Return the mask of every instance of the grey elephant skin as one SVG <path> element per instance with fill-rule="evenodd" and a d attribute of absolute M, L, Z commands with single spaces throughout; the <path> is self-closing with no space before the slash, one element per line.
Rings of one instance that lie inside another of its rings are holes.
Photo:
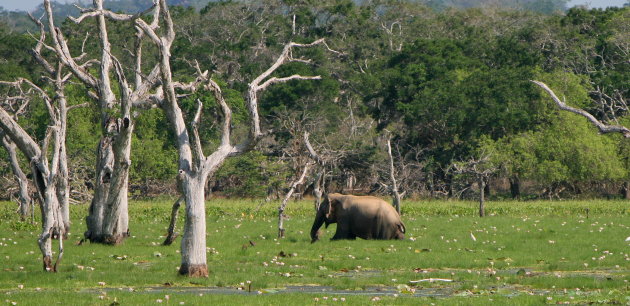
<path fill-rule="evenodd" d="M 405 227 L 399 215 L 392 205 L 379 198 L 371 196 L 364 196 L 344 195 L 336 193 L 326 195 L 317 212 L 316 217 L 311 230 L 311 234 L 312 243 L 318 240 L 320 235 L 319 229 L 325 222 L 326 228 L 332 223 L 337 223 L 336 233 L 331 240 L 346 239 L 355 239 L 358 237 L 364 239 L 378 239 L 382 240 L 395 239 L 404 239 Z"/>

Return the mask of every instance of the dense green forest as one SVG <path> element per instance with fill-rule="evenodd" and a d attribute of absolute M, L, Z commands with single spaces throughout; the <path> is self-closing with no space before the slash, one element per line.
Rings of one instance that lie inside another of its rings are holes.
<path fill-rule="evenodd" d="M 273 133 L 260 142 L 256 150 L 228 160 L 209 183 L 208 189 L 217 195 L 272 198 L 283 194 L 309 158 L 301 136 L 308 131 L 314 148 L 326 162 L 324 180 L 327 191 L 385 194 L 390 175 L 386 141 L 391 138 L 394 166 L 400 189 L 410 197 L 470 197 L 475 195 L 474 180 L 453 170 L 453 165 L 483 159 L 483 167 L 494 170 L 487 183 L 492 197 L 548 198 L 605 196 L 610 197 L 630 197 L 630 142 L 619 135 L 602 135 L 582 117 L 557 110 L 550 98 L 529 80 L 543 80 L 570 104 L 585 109 L 602 121 L 630 126 L 628 102 L 630 92 L 630 7 L 602 9 L 565 8 L 566 1 L 538 0 L 510 0 L 497 7 L 488 1 L 363 1 L 337 0 L 193 1 L 170 1 L 177 37 L 172 48 L 172 71 L 179 79 L 193 79 L 196 62 L 226 88 L 224 94 L 234 113 L 235 138 L 245 134 L 237 123 L 249 120 L 243 95 L 249 81 L 267 68 L 288 41 L 307 43 L 324 37 L 335 54 L 316 49 L 305 52 L 314 62 L 288 64 L 279 70 L 278 75 L 305 74 L 320 75 L 322 80 L 305 82 L 292 81 L 272 87 L 262 95 L 260 105 L 264 124 L 273 128 Z M 177 149 L 162 110 L 138 108 L 131 155 L 130 195 L 143 198 L 176 193 Z M 102 130 L 96 105 L 74 109 L 69 113 L 67 145 L 72 199 L 83 201 L 89 198 L 94 178 L 95 151 Z M 36 43 L 37 27 L 24 13 L 2 11 L 0 27 L 0 80 L 10 81 L 22 76 L 44 86 L 43 72 L 29 52 Z M 182 107 L 190 118 L 194 115 L 196 98 L 204 102 L 206 116 L 199 126 L 204 148 L 216 148 L 218 141 L 219 110 L 209 92 L 198 92 L 182 98 Z M 85 53 L 99 54 L 98 38 L 85 33 L 95 33 L 93 21 L 78 24 L 57 18 L 73 50 L 80 50 L 85 38 Z M 131 72 L 132 27 L 112 22 L 108 26 L 114 54 Z M 47 125 L 45 104 L 33 100 L 18 121 L 35 135 L 44 135 Z M 14 198 L 17 188 L 5 151 L 0 158 L 2 199 Z M 110 9 L 136 13 L 147 8 L 151 1 L 109 1 Z M 91 101 L 85 90 L 78 82 L 67 86 L 66 93 L 71 106 Z M 72 15 L 73 5 L 56 5 L 58 17 Z M 147 42 L 145 58 L 156 60 L 157 51 Z M 299 192 L 310 192 L 314 177 Z M 0 86 L 0 95 L 8 95 L 8 89 Z"/>

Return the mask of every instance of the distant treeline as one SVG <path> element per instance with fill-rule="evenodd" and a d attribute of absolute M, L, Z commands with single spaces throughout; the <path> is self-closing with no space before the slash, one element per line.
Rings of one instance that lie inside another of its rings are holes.
<path fill-rule="evenodd" d="M 265 124 L 275 132 L 264 140 L 256 151 L 229 160 L 209 184 L 214 193 L 244 197 L 274 197 L 281 194 L 309 157 L 301 142 L 303 132 L 309 132 L 312 145 L 326 159 L 324 181 L 328 191 L 385 194 L 389 176 L 389 159 L 384 143 L 391 137 L 396 178 L 409 197 L 468 197 L 474 193 L 473 180 L 452 170 L 452 164 L 485 157 L 484 167 L 495 170 L 489 185 L 492 197 L 543 197 L 630 196 L 630 141 L 618 135 L 601 135 L 581 117 L 559 112 L 547 95 L 529 81 L 534 79 L 546 82 L 571 104 L 585 109 L 602 121 L 629 126 L 630 58 L 630 8 L 591 9 L 566 7 L 566 1 L 536 0 L 483 1 L 366 1 L 334 0 L 236 1 L 172 0 L 170 4 L 178 35 L 173 47 L 173 74 L 193 77 L 196 63 L 229 89 L 224 93 L 234 112 L 235 123 L 248 119 L 241 91 L 278 55 L 286 41 L 309 42 L 322 37 L 339 55 L 311 49 L 307 57 L 316 59 L 309 67 L 299 63 L 281 68 L 282 75 L 303 74 L 322 76 L 321 81 L 286 83 L 269 89 L 261 99 Z M 161 109 L 138 110 L 132 151 L 131 194 L 142 197 L 176 192 L 177 152 Z M 81 201 L 91 194 L 96 146 L 101 132 L 96 107 L 75 108 L 69 116 L 67 144 L 73 197 Z M 41 69 L 28 52 L 34 47 L 37 28 L 24 13 L 2 11 L 0 27 L 0 81 L 26 77 L 44 86 Z M 205 121 L 200 124 L 201 139 L 216 139 L 203 144 L 209 148 L 217 145 L 218 110 L 210 94 L 197 93 L 183 99 L 183 109 L 193 116 L 196 98 L 204 102 Z M 78 51 L 92 25 L 88 22 L 77 25 L 64 17 L 79 12 L 71 5 L 57 4 L 55 14 L 73 49 Z M 116 48 L 111 52 L 129 69 L 134 32 L 126 25 L 109 22 L 110 39 Z M 43 103 L 32 103 L 20 122 L 39 136 L 46 132 L 46 111 Z M 0 153 L 1 198 L 10 198 L 17 188 L 4 151 Z M 105 1 L 113 11 L 142 12 L 152 1 Z M 66 94 L 72 104 L 93 103 L 79 84 L 68 86 Z M 98 40 L 88 35 L 84 51 L 95 55 L 99 49 Z M 155 58 L 156 50 L 147 42 L 145 58 Z M 308 192 L 313 179 L 301 191 Z M 236 137 L 247 132 L 235 130 Z"/>

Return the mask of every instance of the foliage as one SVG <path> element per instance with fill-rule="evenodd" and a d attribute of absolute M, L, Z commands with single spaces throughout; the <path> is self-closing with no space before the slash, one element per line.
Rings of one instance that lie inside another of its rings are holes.
<path fill-rule="evenodd" d="M 588 122 L 583 117 L 558 111 L 553 111 L 555 118 L 543 128 L 503 138 L 495 142 L 486 140 L 482 146 L 493 153 L 495 163 L 503 168 L 506 176 L 534 180 L 546 188 L 563 184 L 573 184 L 583 182 L 589 182 L 621 179 L 627 176 L 627 167 L 622 163 L 623 159 L 619 153 L 618 142 L 615 135 L 603 136 Z M 582 84 L 584 80 L 571 74 L 561 73 L 555 73 L 541 76 L 548 79 L 558 91 L 562 95 L 575 106 L 585 108 L 589 106 L 591 102 L 588 97 L 588 93 Z M 547 100 L 543 103 L 552 103 Z"/>
<path fill-rule="evenodd" d="M 540 98 L 538 92 L 527 82 L 536 72 L 532 69 L 526 56 L 510 59 L 506 56 L 492 60 L 487 64 L 480 61 L 476 55 L 475 47 L 487 48 L 478 44 L 471 46 L 472 42 L 447 39 L 436 40 L 419 40 L 405 48 L 400 54 L 389 60 L 383 90 L 372 99 L 383 99 L 374 108 L 374 115 L 381 120 L 383 126 L 402 117 L 405 129 L 398 132 L 411 145 L 418 145 L 435 152 L 436 160 L 442 165 L 448 165 L 454 157 L 466 158 L 477 140 L 484 135 L 496 139 L 526 130 L 539 123 L 548 109 L 530 101 Z M 515 48 L 509 44 L 499 40 L 495 49 L 486 52 L 499 52 L 504 47 Z M 523 52 L 505 50 L 505 54 L 509 56 Z"/>
<path fill-rule="evenodd" d="M 272 191 L 279 190 L 282 188 L 289 176 L 289 171 L 285 165 L 279 162 L 272 157 L 268 157 L 256 151 L 253 151 L 227 160 L 217 173 L 214 178 L 217 182 L 212 191 L 222 191 L 224 195 L 229 196 L 252 198 L 257 198 L 266 197 Z"/>
<path fill-rule="evenodd" d="M 620 184 L 629 177 L 627 141 L 614 136 L 600 137 L 583 121 L 558 113 L 545 95 L 528 80 L 542 78 L 576 106 L 583 107 L 601 120 L 628 124 L 628 104 L 630 77 L 628 26 L 630 8 L 592 9 L 572 8 L 561 14 L 567 1 L 532 0 L 524 1 L 502 1 L 502 7 L 488 1 L 361 1 L 339 0 L 311 1 L 235 1 L 169 0 L 178 36 L 172 48 L 173 73 L 181 82 L 193 81 L 195 61 L 218 81 L 234 114 L 234 140 L 239 140 L 248 132 L 241 123 L 249 119 L 242 94 L 249 82 L 271 64 L 287 41 L 307 43 L 322 37 L 337 54 L 318 48 L 293 54 L 294 58 L 314 58 L 310 65 L 295 63 L 284 66 L 274 77 L 298 74 L 322 76 L 322 80 L 276 84 L 260 97 L 262 124 L 275 132 L 243 166 L 250 182 L 237 176 L 235 165 L 214 183 L 230 195 L 255 196 L 266 195 L 265 188 L 279 189 L 288 174 L 280 175 L 274 183 L 266 178 L 267 173 L 293 173 L 297 154 L 281 156 L 295 139 L 296 131 L 309 131 L 315 148 L 335 156 L 329 166 L 328 187 L 347 186 L 345 180 L 356 178 L 356 187 L 363 192 L 378 190 L 379 172 L 388 159 L 379 146 L 385 129 L 392 132 L 401 158 L 400 165 L 419 163 L 410 195 L 448 194 L 453 180 L 444 170 L 455 161 L 468 160 L 482 148 L 496 151 L 496 163 L 504 167 L 499 176 L 511 179 L 516 177 L 540 184 L 537 195 L 543 195 L 548 185 L 561 184 L 576 192 L 578 184 Z M 138 110 L 132 153 L 131 184 L 140 185 L 150 181 L 171 185 L 175 174 L 173 141 L 160 110 Z M 41 69 L 28 53 L 35 43 L 25 29 L 37 32 L 24 14 L 0 11 L 0 56 L 0 80 L 26 77 L 41 85 Z M 68 147 L 74 186 L 88 185 L 93 175 L 94 149 L 101 131 L 96 107 L 75 109 L 70 113 Z M 211 92 L 199 91 L 181 99 L 187 119 L 195 113 L 197 98 L 204 103 L 200 131 L 205 151 L 218 145 L 217 128 L 221 118 Z M 109 21 L 108 26 L 113 55 L 120 60 L 130 81 L 135 67 L 129 51 L 133 49 L 135 30 L 127 23 Z M 95 21 L 87 20 L 78 25 L 61 17 L 78 13 L 72 5 L 56 3 L 54 13 L 74 55 L 82 46 L 87 33 L 94 33 Z M 38 100 L 21 122 L 40 138 L 46 128 L 45 109 Z M 135 12 L 144 10 L 151 1 L 107 1 L 104 5 L 116 11 Z M 67 87 L 70 104 L 92 103 L 84 88 L 75 84 Z M 157 58 L 157 49 L 148 40 L 143 46 L 144 75 Z M 98 58 L 99 40 L 88 36 L 84 50 L 89 56 Z M 255 186 L 240 193 L 235 186 Z"/>
<path fill-rule="evenodd" d="M 28 35 L 13 31 L 11 27 L 0 20 L 0 76 L 2 76 L 4 80 L 13 80 L 18 77 L 27 77 L 38 76 L 40 70 L 29 52 L 30 48 L 26 47 L 33 41 L 28 36 Z M 36 77 L 32 79 L 39 79 Z"/>
<path fill-rule="evenodd" d="M 174 181 L 176 174 L 176 169 L 177 153 L 174 145 L 172 141 L 170 130 L 166 128 L 167 124 L 166 119 L 161 111 L 157 109 L 152 109 L 141 113 L 136 122 L 136 127 L 137 132 L 133 134 L 132 147 L 132 171 L 130 171 L 130 178 L 132 182 L 145 180 L 149 178 L 159 180 L 169 180 Z"/>

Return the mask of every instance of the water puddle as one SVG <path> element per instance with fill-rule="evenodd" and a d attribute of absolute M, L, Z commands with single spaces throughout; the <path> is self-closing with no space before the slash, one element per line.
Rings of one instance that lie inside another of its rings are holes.
<path fill-rule="evenodd" d="M 516 284 L 505 284 L 501 286 L 469 289 L 465 289 L 464 283 L 452 279 L 434 278 L 424 278 L 422 274 L 438 272 L 474 273 L 478 272 L 487 273 L 487 271 L 455 269 L 418 269 L 418 281 L 410 281 L 408 285 L 367 287 L 363 289 L 341 289 L 330 286 L 310 285 L 292 285 L 279 288 L 270 288 L 249 290 L 245 287 L 238 288 L 230 287 L 171 286 L 171 285 L 128 288 L 93 288 L 81 290 L 82 293 L 120 292 L 125 291 L 143 294 L 154 294 L 235 295 L 277 294 L 294 293 L 351 296 L 396 296 L 444 298 L 459 296 L 476 296 L 493 295 L 511 297 L 522 295 L 535 295 L 542 296 L 547 295 L 566 296 L 599 294 L 598 289 L 575 289 L 571 290 L 563 289 L 535 289 L 527 286 Z M 497 270 L 495 275 L 518 275 L 522 277 L 590 277 L 600 279 L 604 278 L 610 280 L 626 275 L 629 270 L 575 271 L 542 271 L 530 269 L 517 268 L 515 269 Z M 335 271 L 331 276 L 336 277 L 361 278 L 381 276 L 383 272 L 376 270 L 363 270 Z"/>
<path fill-rule="evenodd" d="M 453 296 L 455 292 L 455 288 L 411 288 L 414 290 L 403 289 L 391 287 L 369 287 L 362 290 L 356 290 L 338 289 L 331 286 L 324 286 L 311 285 L 307 286 L 288 286 L 280 288 L 270 288 L 248 291 L 230 287 L 180 287 L 160 286 L 136 288 L 132 290 L 137 293 L 181 294 L 200 294 L 247 295 L 270 294 L 293 293 L 322 294 L 356 296 L 360 295 L 379 296 L 391 296 L 404 294 L 405 296 L 428 297 L 446 297 Z M 120 291 L 132 291 L 128 288 L 97 288 L 83 290 L 80 292 L 87 293 L 113 292 Z"/>

